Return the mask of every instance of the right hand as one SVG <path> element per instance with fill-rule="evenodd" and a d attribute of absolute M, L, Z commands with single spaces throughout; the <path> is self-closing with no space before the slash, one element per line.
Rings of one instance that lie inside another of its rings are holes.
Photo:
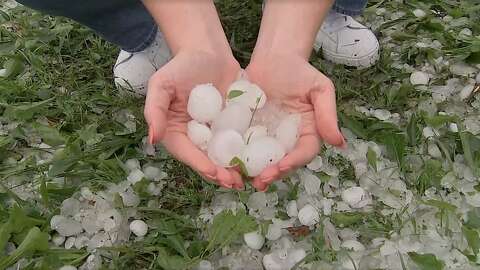
<path fill-rule="evenodd" d="M 179 51 L 172 60 L 150 77 L 145 104 L 144 114 L 149 130 L 149 142 L 153 144 L 161 142 L 173 156 L 193 169 L 206 179 L 226 188 L 243 189 L 243 182 L 239 173 L 233 169 L 227 169 L 216 165 L 198 148 L 191 141 L 187 136 L 187 124 L 191 119 L 187 112 L 187 104 L 190 92 L 195 85 L 207 83 L 212 83 L 224 96 L 228 87 L 237 77 L 240 71 L 240 66 L 232 55 L 224 55 L 212 52 L 199 51 Z"/>

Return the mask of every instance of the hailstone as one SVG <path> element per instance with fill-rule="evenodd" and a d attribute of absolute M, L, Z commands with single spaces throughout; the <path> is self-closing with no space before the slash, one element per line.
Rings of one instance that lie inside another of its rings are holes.
<path fill-rule="evenodd" d="M 217 165 L 225 167 L 229 167 L 232 159 L 240 156 L 245 146 L 242 136 L 236 131 L 231 129 L 220 131 L 213 136 L 208 145 L 208 155 L 211 160 Z"/>
<path fill-rule="evenodd" d="M 424 72 L 420 71 L 416 71 L 410 74 L 410 81 L 412 85 L 427 85 L 430 79 L 428 74 Z"/>
<path fill-rule="evenodd" d="M 343 201 L 347 203 L 351 207 L 356 208 L 360 208 L 364 206 L 364 204 L 360 203 L 367 197 L 366 193 L 364 189 L 360 187 L 350 187 L 342 192 L 341 196 Z"/>
<path fill-rule="evenodd" d="M 311 205 L 310 204 L 306 204 L 298 213 L 298 218 L 301 224 L 307 226 L 315 225 L 315 224 L 319 222 L 320 219 L 318 211 Z"/>
<path fill-rule="evenodd" d="M 187 110 L 190 116 L 195 120 L 199 122 L 204 123 L 212 121 L 221 111 L 223 102 L 222 97 L 219 91 L 211 84 L 202 84 L 194 87 L 190 93 L 187 106 Z"/>
<path fill-rule="evenodd" d="M 301 116 L 298 114 L 292 114 L 282 119 L 277 128 L 275 134 L 275 136 L 279 142 L 283 145 L 287 153 L 291 151 L 295 146 L 299 136 L 299 129 L 301 120 Z"/>
<path fill-rule="evenodd" d="M 245 165 L 248 175 L 252 177 L 257 176 L 267 167 L 280 161 L 284 157 L 285 153 L 284 147 L 274 138 L 270 137 L 261 137 L 252 142 L 247 146 L 242 154 L 241 159 Z"/>
<path fill-rule="evenodd" d="M 208 143 L 212 136 L 212 133 L 209 127 L 196 121 L 197 120 L 193 120 L 187 123 L 187 134 L 190 140 L 197 146 L 202 150 L 206 150 L 208 146 Z"/>
<path fill-rule="evenodd" d="M 417 9 L 413 10 L 413 14 L 416 16 L 414 17 L 421 18 L 426 16 L 426 12 L 420 9 Z"/>
<path fill-rule="evenodd" d="M 297 204 L 296 200 L 292 200 L 287 203 L 286 208 L 287 215 L 290 217 L 296 217 L 298 215 L 298 211 Z"/>
<path fill-rule="evenodd" d="M 244 240 L 247 246 L 252 249 L 257 250 L 261 249 L 265 241 L 265 237 L 262 235 L 257 231 L 252 231 L 254 232 L 246 233 L 244 235 Z"/>
<path fill-rule="evenodd" d="M 251 83 L 243 79 L 239 79 L 241 80 L 236 81 L 229 86 L 227 93 L 227 106 L 236 103 L 240 103 L 246 105 L 252 109 L 258 108 L 257 109 L 261 108 L 265 105 L 266 101 L 266 96 L 264 92 L 258 85 Z"/>
<path fill-rule="evenodd" d="M 348 250 L 352 250 L 356 252 L 357 251 L 361 251 L 365 250 L 365 246 L 361 243 L 355 240 L 349 239 L 351 240 L 346 240 L 341 244 L 341 248 L 342 247 Z"/>
<path fill-rule="evenodd" d="M 244 134 L 249 127 L 252 116 L 252 113 L 249 108 L 245 105 L 238 103 L 229 106 L 224 109 L 213 121 L 212 125 L 212 129 L 213 133 L 215 133 L 221 130 L 231 129 L 236 130 L 239 134 Z"/>
<path fill-rule="evenodd" d="M 135 220 L 130 223 L 129 227 L 132 232 L 133 233 L 137 236 L 142 237 L 146 235 L 148 230 L 148 226 L 144 221 L 140 220 Z"/>
<path fill-rule="evenodd" d="M 247 144 L 252 141 L 256 138 L 264 137 L 267 136 L 268 132 L 267 128 L 263 126 L 257 125 L 258 126 L 253 126 L 249 128 L 248 128 L 243 137 L 246 144 Z"/>
<path fill-rule="evenodd" d="M 58 269 L 61 270 L 76 270 L 78 269 L 74 266 L 70 265 L 65 265 L 60 268 Z"/>

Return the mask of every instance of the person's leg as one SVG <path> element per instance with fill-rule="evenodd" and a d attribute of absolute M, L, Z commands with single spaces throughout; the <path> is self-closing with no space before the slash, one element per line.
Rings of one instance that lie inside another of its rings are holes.
<path fill-rule="evenodd" d="M 111 42 L 122 48 L 113 69 L 116 85 L 122 89 L 129 91 L 137 95 L 145 95 L 149 78 L 155 71 L 171 59 L 170 51 L 154 20 L 143 5 L 140 0 L 85 0 L 77 1 L 55 0 L 17 0 L 22 4 L 47 13 L 53 15 L 63 16 L 74 20 L 90 28 Z"/>
<path fill-rule="evenodd" d="M 316 38 L 314 46 L 316 50 L 322 49 L 323 55 L 326 59 L 339 64 L 361 67 L 367 67 L 372 65 L 378 60 L 379 54 L 379 43 L 372 31 L 351 17 L 360 15 L 367 4 L 367 0 L 336 0 L 329 14 L 325 20 Z"/>
<path fill-rule="evenodd" d="M 342 14 L 352 16 L 356 16 L 361 15 L 368 1 L 369 0 L 336 0 L 333 5 L 332 10 Z"/>
<path fill-rule="evenodd" d="M 155 38 L 158 29 L 153 19 L 143 5 L 140 0 L 86 0 L 76 1 L 54 0 L 17 0 L 18 2 L 34 9 L 42 11 L 52 15 L 62 16 L 70 18 L 90 28 L 99 34 L 107 40 L 121 47 L 123 50 L 131 52 L 138 52 L 148 47 Z"/>

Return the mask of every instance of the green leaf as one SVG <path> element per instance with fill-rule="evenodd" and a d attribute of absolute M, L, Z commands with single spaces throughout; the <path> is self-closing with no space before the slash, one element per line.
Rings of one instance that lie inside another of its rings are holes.
<path fill-rule="evenodd" d="M 413 252 L 409 252 L 408 254 L 412 260 L 413 261 L 419 266 L 419 270 L 442 270 L 444 267 L 444 262 L 440 260 L 439 260 L 432 254 L 420 254 Z"/>
<path fill-rule="evenodd" d="M 376 172 L 377 170 L 377 156 L 375 151 L 369 147 L 366 155 L 368 163 Z"/>
<path fill-rule="evenodd" d="M 239 166 L 240 170 L 240 171 L 244 177 L 248 177 L 248 172 L 245 165 L 241 159 L 237 157 L 235 157 L 230 161 L 230 165 L 233 166 Z"/>
<path fill-rule="evenodd" d="M 25 67 L 23 62 L 20 58 L 16 57 L 15 57 L 7 60 L 4 64 L 5 72 L 4 77 L 11 78 L 12 78 L 23 72 L 23 71 Z"/>
<path fill-rule="evenodd" d="M 387 154 L 389 158 L 395 160 L 398 164 L 400 168 L 403 168 L 403 164 L 405 155 L 406 141 L 405 137 L 403 135 L 394 133 L 389 133 L 391 134 L 384 134 L 380 141 L 382 143 L 386 146 Z"/>
<path fill-rule="evenodd" d="M 31 253 L 38 251 L 43 251 L 48 249 L 48 239 L 49 235 L 47 233 L 41 232 L 39 228 L 33 226 L 28 232 L 28 233 L 22 242 L 15 251 L 14 251 L 7 257 L 0 259 L 0 269 L 4 269 L 9 266 L 13 264 L 26 255 L 26 254 Z"/>
<path fill-rule="evenodd" d="M 55 99 L 51 98 L 46 100 L 36 102 L 26 103 L 3 104 L 0 104 L 1 105 L 6 107 L 5 112 L 4 110 L 3 116 L 11 119 L 18 120 L 30 120 L 36 113 L 40 114 L 44 108 L 43 107 Z"/>
<path fill-rule="evenodd" d="M 229 245 L 230 243 L 246 233 L 254 231 L 257 227 L 257 225 L 254 218 L 246 214 L 244 210 L 237 210 L 237 213 L 235 214 L 230 210 L 224 210 L 214 218 L 213 223 L 209 229 L 209 235 L 208 239 L 209 243 L 206 250 L 211 252 L 216 249 L 220 249 L 224 247 Z"/>
<path fill-rule="evenodd" d="M 462 146 L 464 157 L 466 161 L 466 162 L 472 170 L 475 175 L 479 175 L 480 173 L 480 168 L 476 167 L 475 164 L 473 152 L 471 145 L 471 139 L 469 138 L 473 137 L 473 135 L 465 130 L 463 123 L 457 122 L 457 124 L 459 131 L 458 135 L 459 134 Z"/>
<path fill-rule="evenodd" d="M 440 187 L 441 179 L 444 175 L 442 168 L 442 163 L 437 160 L 427 160 L 424 165 L 423 170 L 417 180 L 417 189 L 421 195 L 429 188 L 433 186 Z"/>
<path fill-rule="evenodd" d="M 365 129 L 362 123 L 353 118 L 346 115 L 346 114 L 341 113 L 340 112 L 339 117 L 343 126 L 349 129 L 357 136 L 363 139 L 367 140 L 368 138 L 368 133 Z"/>
<path fill-rule="evenodd" d="M 183 238 L 178 234 L 174 234 L 176 235 L 169 235 L 166 237 L 166 241 L 169 247 L 173 248 L 176 251 L 181 255 L 184 257 L 189 258 L 189 256 L 187 251 L 185 248 L 185 242 Z"/>
<path fill-rule="evenodd" d="M 240 96 L 246 92 L 239 90 L 231 90 L 228 94 L 227 100 L 228 99 L 233 99 Z"/>
<path fill-rule="evenodd" d="M 362 222 L 363 218 L 363 214 L 362 213 L 354 212 L 345 213 L 341 212 L 335 212 L 337 213 L 332 213 L 331 217 L 332 223 L 336 225 L 336 226 L 345 227 L 351 226 L 358 223 Z"/>
<path fill-rule="evenodd" d="M 468 226 L 469 228 L 480 229 L 480 208 L 475 208 L 471 210 L 467 213 L 467 214 L 468 219 L 464 226 Z"/>
<path fill-rule="evenodd" d="M 464 235 L 470 247 L 475 255 L 477 255 L 479 251 L 480 247 L 480 238 L 477 230 L 468 228 L 467 226 L 463 226 L 462 229 Z"/>
<path fill-rule="evenodd" d="M 424 118 L 425 121 L 429 126 L 437 128 L 450 122 L 454 122 L 456 121 L 456 117 L 455 116 L 443 115 L 438 115 L 430 117 L 426 116 Z"/>
<path fill-rule="evenodd" d="M 472 52 L 465 60 L 467 63 L 472 64 L 480 64 L 480 52 Z"/>
<path fill-rule="evenodd" d="M 165 270 L 182 270 L 187 269 L 189 268 L 190 260 L 179 256 L 177 255 L 173 256 L 169 254 L 162 248 L 158 248 L 158 253 L 157 262 L 160 267 Z"/>
<path fill-rule="evenodd" d="M 61 145 L 65 143 L 65 140 L 58 130 L 58 129 L 40 124 L 38 123 L 34 123 L 33 126 L 39 134 L 39 135 L 45 143 L 51 146 L 57 146 Z"/>
<path fill-rule="evenodd" d="M 425 204 L 428 205 L 436 207 L 441 210 L 454 211 L 458 208 L 456 206 L 451 204 L 444 201 L 435 200 L 431 199 L 431 200 L 424 201 Z"/>
<path fill-rule="evenodd" d="M 418 138 L 420 133 L 420 130 L 418 126 L 418 118 L 416 114 L 412 114 L 412 115 L 407 126 L 407 133 L 409 144 L 410 146 L 414 146 L 417 145 Z"/>

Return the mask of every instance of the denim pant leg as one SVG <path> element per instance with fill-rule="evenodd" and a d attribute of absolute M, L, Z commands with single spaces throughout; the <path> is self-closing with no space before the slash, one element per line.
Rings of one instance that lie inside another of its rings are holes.
<path fill-rule="evenodd" d="M 34 9 L 40 10 L 53 15 L 68 17 L 90 28 L 99 34 L 107 40 L 119 46 L 124 50 L 131 52 L 138 52 L 148 47 L 155 38 L 158 29 L 156 24 L 140 0 L 75 0 L 71 1 L 63 0 L 16 0 L 19 2 Z"/>
<path fill-rule="evenodd" d="M 336 12 L 351 16 L 354 16 L 361 15 L 368 1 L 369 0 L 336 0 L 332 8 L 332 10 L 336 11 Z"/>

